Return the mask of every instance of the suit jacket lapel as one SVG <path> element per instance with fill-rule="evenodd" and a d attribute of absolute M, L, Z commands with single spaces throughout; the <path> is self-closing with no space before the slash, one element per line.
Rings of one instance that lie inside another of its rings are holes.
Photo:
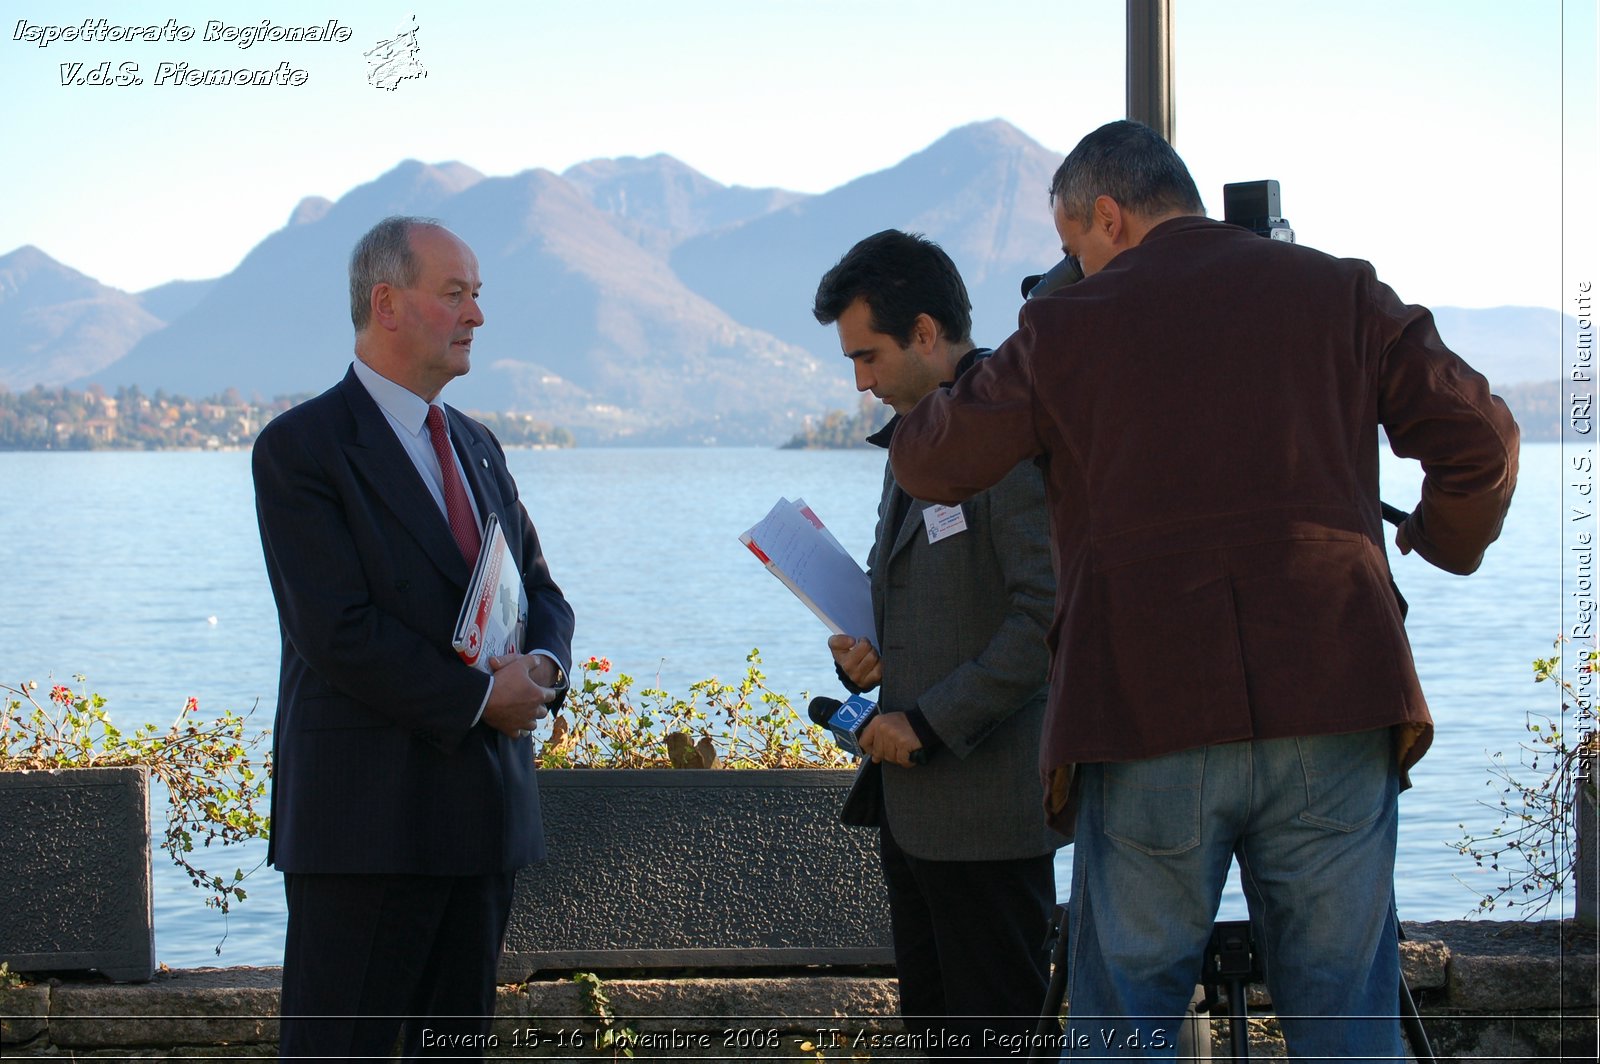
<path fill-rule="evenodd" d="M 922 534 L 924 521 L 922 512 L 925 506 L 922 502 L 908 496 L 898 484 L 894 483 L 891 489 L 889 501 L 891 507 L 906 506 L 905 516 L 899 527 L 888 556 L 891 560 L 909 545 L 916 535 Z M 889 513 L 895 513 L 896 509 L 891 509 Z"/>
<path fill-rule="evenodd" d="M 885 476 L 885 488 L 882 501 L 879 536 L 872 553 L 870 579 L 876 632 L 880 639 L 884 630 L 886 593 L 889 569 L 894 560 L 912 541 L 922 527 L 921 505 L 906 494 L 894 480 L 891 472 L 886 463 Z M 905 516 L 897 531 L 886 527 L 903 504 L 907 507 Z"/>
<path fill-rule="evenodd" d="M 352 412 L 355 428 L 354 438 L 345 444 L 346 457 L 407 532 L 415 538 L 442 572 L 464 589 L 472 574 L 441 512 L 384 414 L 351 370 L 339 385 Z"/>
<path fill-rule="evenodd" d="M 879 528 L 879 535 L 887 534 L 893 541 L 886 543 L 881 541 L 876 544 L 876 568 L 886 569 L 890 561 L 910 542 L 912 537 L 923 524 L 922 511 L 925 505 L 908 496 L 893 477 L 892 469 L 886 459 L 884 476 L 885 484 L 880 525 L 891 523 L 903 507 L 906 513 L 897 527 Z M 880 429 L 866 438 L 868 443 L 888 449 L 900 418 L 898 412 Z"/>

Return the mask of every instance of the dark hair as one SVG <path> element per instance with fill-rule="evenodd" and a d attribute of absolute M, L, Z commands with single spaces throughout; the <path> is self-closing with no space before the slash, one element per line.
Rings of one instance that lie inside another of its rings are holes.
<path fill-rule="evenodd" d="M 408 216 L 389 216 L 375 225 L 360 238 L 351 254 L 348 270 L 352 320 L 357 333 L 363 332 L 370 319 L 372 290 L 378 283 L 387 283 L 405 289 L 416 282 L 420 267 L 410 243 L 410 234 L 414 228 L 445 228 L 437 219 Z"/>
<path fill-rule="evenodd" d="M 815 296 L 813 313 L 819 324 L 833 324 L 859 297 L 872 309 L 872 330 L 890 336 L 903 347 L 909 344 L 918 314 L 926 313 L 941 326 L 946 340 L 959 345 L 971 341 L 971 304 L 965 284 L 951 259 L 938 245 L 922 236 L 888 229 L 861 240 L 822 277 Z"/>
<path fill-rule="evenodd" d="M 1105 124 L 1082 139 L 1055 172 L 1050 189 L 1050 202 L 1061 203 L 1065 216 L 1085 226 L 1091 222 L 1094 200 L 1101 195 L 1109 196 L 1125 210 L 1144 215 L 1161 215 L 1171 213 L 1204 214 L 1204 206 L 1188 169 L 1171 145 L 1150 127 L 1134 121 L 1122 120 Z"/>

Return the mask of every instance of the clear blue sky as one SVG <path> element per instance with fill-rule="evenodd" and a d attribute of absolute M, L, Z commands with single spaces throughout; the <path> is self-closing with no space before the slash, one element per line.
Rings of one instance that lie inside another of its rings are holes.
<path fill-rule="evenodd" d="M 0 0 L 0 142 L 6 145 L 0 254 L 27 243 L 104 282 L 128 290 L 227 272 L 307 195 L 339 196 L 407 158 L 461 161 L 493 176 L 540 166 L 558 171 L 587 158 L 667 152 L 722 182 L 820 192 L 895 163 L 966 121 L 1003 117 L 1053 151 L 1064 152 L 1087 130 L 1124 114 L 1124 0 L 1008 5 L 892 0 L 708 0 L 443 4 L 345 0 L 259 4 L 149 0 L 110 4 Z M 1576 272 L 1595 277 L 1595 0 L 1343 0 L 1339 3 L 1176 0 L 1177 142 L 1215 215 L 1223 182 L 1276 176 L 1302 243 L 1372 260 L 1405 299 L 1438 305 L 1567 305 Z M 70 25 L 95 17 L 126 26 L 174 22 L 196 28 L 192 43 L 16 41 L 17 25 Z M 265 10 L 279 26 L 339 22 L 353 32 L 347 44 L 259 43 L 248 49 L 200 39 L 208 20 L 258 25 Z M 251 88 L 155 86 L 160 61 L 203 67 L 300 68 L 305 85 Z M 414 13 L 426 76 L 387 92 L 367 85 L 365 51 L 409 24 Z M 143 86 L 61 86 L 61 63 L 137 63 Z M 1564 140 L 1568 202 L 1561 199 Z"/>

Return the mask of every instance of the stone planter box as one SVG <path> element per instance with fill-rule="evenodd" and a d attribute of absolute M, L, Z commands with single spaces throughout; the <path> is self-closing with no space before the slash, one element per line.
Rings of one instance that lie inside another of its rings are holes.
<path fill-rule="evenodd" d="M 730 968 L 830 964 L 892 964 L 887 898 L 876 859 L 877 831 L 842 826 L 836 815 L 854 776 L 854 770 L 633 770 L 571 769 L 538 773 L 549 860 L 520 873 L 499 974 L 503 982 L 520 981 L 536 971 L 668 967 Z"/>
<path fill-rule="evenodd" d="M 95 969 L 116 981 L 148 981 L 154 970 L 148 772 L 142 767 L 0 772 L 0 839 L 4 839 L 5 855 L 0 864 L 0 956 L 13 970 L 29 972 Z"/>

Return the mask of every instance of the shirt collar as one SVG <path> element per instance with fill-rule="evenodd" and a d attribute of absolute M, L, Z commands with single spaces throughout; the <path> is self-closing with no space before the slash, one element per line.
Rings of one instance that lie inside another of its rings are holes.
<path fill-rule="evenodd" d="M 359 359 L 353 361 L 354 372 L 377 404 L 391 419 L 413 435 L 420 435 L 423 430 L 430 404 L 403 386 L 388 379 Z"/>

